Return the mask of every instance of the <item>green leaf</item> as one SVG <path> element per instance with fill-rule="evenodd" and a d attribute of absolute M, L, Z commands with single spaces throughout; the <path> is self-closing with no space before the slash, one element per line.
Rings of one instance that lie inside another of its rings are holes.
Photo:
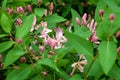
<path fill-rule="evenodd" d="M 83 80 L 80 75 L 81 74 L 75 74 L 68 80 Z"/>
<path fill-rule="evenodd" d="M 104 0 L 104 1 L 109 8 L 115 12 L 120 13 L 120 9 L 116 3 L 115 4 L 114 0 L 108 1 L 110 0 Z"/>
<path fill-rule="evenodd" d="M 56 70 L 56 66 L 54 65 L 53 61 L 47 58 L 43 58 L 45 59 L 40 59 L 38 62 L 38 64 L 45 65 L 55 70 Z"/>
<path fill-rule="evenodd" d="M 69 44 L 79 52 L 82 54 L 85 54 L 87 57 L 87 58 L 92 59 L 93 57 L 93 47 L 92 43 L 91 43 L 85 39 L 84 39 L 81 37 L 72 33 L 65 31 L 65 35 L 68 40 Z M 88 56 L 89 56 L 90 57 L 88 57 Z"/>
<path fill-rule="evenodd" d="M 58 59 L 62 59 L 68 52 L 72 51 L 72 47 L 66 47 L 59 49 L 55 50 L 56 55 L 55 53 L 55 55 L 57 58 Z"/>
<path fill-rule="evenodd" d="M 53 62 L 53 61 L 47 58 L 43 58 L 45 59 L 40 59 L 38 62 L 38 64 L 44 65 L 49 67 L 56 71 L 57 74 L 61 77 L 66 80 L 67 78 L 68 80 L 68 75 L 64 72 L 60 71 Z"/>
<path fill-rule="evenodd" d="M 2 4 L 2 11 L 4 12 L 6 9 L 7 0 L 4 0 Z"/>
<path fill-rule="evenodd" d="M 90 70 L 89 75 L 90 76 L 94 76 L 95 78 L 99 78 L 103 73 L 103 71 L 99 61 L 98 56 L 97 58 L 94 62 Z"/>
<path fill-rule="evenodd" d="M 8 74 L 6 80 L 26 80 L 27 79 L 29 74 L 30 74 L 31 70 L 31 68 L 29 67 L 24 67 L 26 68 L 21 68 L 18 70 L 13 70 L 9 73 L 11 74 Z"/>
<path fill-rule="evenodd" d="M 115 79 L 116 80 L 120 80 L 120 75 L 119 77 L 120 72 L 120 68 L 116 65 L 115 64 L 108 74 L 108 76 L 109 76 Z"/>
<path fill-rule="evenodd" d="M 115 43 L 112 41 L 102 41 L 98 49 L 99 53 L 100 62 L 102 67 L 105 74 L 109 74 L 108 73 L 112 67 L 116 59 L 117 54 L 116 51 L 117 47 Z"/>
<path fill-rule="evenodd" d="M 74 26 L 76 32 L 80 27 L 76 22 L 76 18 L 77 16 L 80 20 L 81 22 L 81 18 L 80 15 L 77 13 L 78 12 L 73 9 L 71 9 L 72 18 L 72 22 Z"/>
<path fill-rule="evenodd" d="M 45 22 L 46 20 L 48 24 L 49 29 L 50 28 L 54 27 L 56 23 L 66 21 L 64 20 L 67 20 L 62 17 L 56 14 L 51 14 L 53 15 L 49 15 L 44 18 Z"/>
<path fill-rule="evenodd" d="M 43 8 L 35 8 L 35 10 L 34 11 L 37 16 L 42 17 L 44 15 L 45 9 Z"/>
<path fill-rule="evenodd" d="M 34 14 L 30 14 L 32 15 L 27 16 L 23 22 L 24 22 L 22 27 L 18 27 L 16 31 L 16 39 L 25 37 L 25 35 L 27 35 L 32 27 L 33 20 L 34 16 Z"/>
<path fill-rule="evenodd" d="M 60 67 L 61 66 L 66 66 L 69 62 L 69 60 L 67 59 L 61 59 L 57 61 L 56 65 Z"/>
<path fill-rule="evenodd" d="M 69 6 L 65 6 L 67 7 L 63 10 L 62 15 L 64 17 L 65 17 L 69 14 L 71 9 L 71 5 L 67 5 Z"/>
<path fill-rule="evenodd" d="M 9 1 L 7 5 L 7 6 L 14 7 L 22 6 L 25 7 L 25 2 L 23 1 Z M 26 0 L 24 1 L 28 2 Z"/>
<path fill-rule="evenodd" d="M 95 10 L 95 19 L 98 23 L 100 20 L 99 13 L 99 9 L 100 11 L 102 9 L 103 11 L 106 5 L 104 0 L 99 0 L 97 4 L 97 6 Z"/>
<path fill-rule="evenodd" d="M 21 49 L 20 47 L 16 46 L 16 47 L 10 50 L 7 55 L 6 55 L 4 68 L 10 65 L 11 64 L 12 64 L 23 55 L 26 53 L 26 52 Z"/>
<path fill-rule="evenodd" d="M 32 44 L 32 45 L 33 50 L 38 54 L 36 55 L 40 55 L 40 51 L 38 46 L 34 44 Z"/>
<path fill-rule="evenodd" d="M 1 18 L 1 25 L 3 29 L 5 32 L 10 33 L 11 29 L 11 22 L 9 18 L 6 14 L 2 13 Z"/>
<path fill-rule="evenodd" d="M 81 27 L 79 27 L 79 29 L 75 31 L 75 34 L 78 35 L 83 38 L 86 39 L 91 35 L 91 32 L 87 27 L 83 26 Z"/>
<path fill-rule="evenodd" d="M 0 38 L 2 38 L 8 36 L 7 34 L 0 34 Z"/>
<path fill-rule="evenodd" d="M 15 42 L 9 41 L 5 41 L 7 42 L 0 43 L 0 53 L 2 53 L 4 51 L 8 50 L 14 43 Z"/>

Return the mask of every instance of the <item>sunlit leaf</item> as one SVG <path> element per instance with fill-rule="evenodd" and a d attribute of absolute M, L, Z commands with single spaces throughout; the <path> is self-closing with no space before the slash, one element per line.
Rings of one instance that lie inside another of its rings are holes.
<path fill-rule="evenodd" d="M 101 65 L 105 74 L 109 74 L 108 73 L 112 67 L 116 59 L 117 54 L 116 51 L 117 47 L 115 43 L 112 41 L 102 41 L 102 42 L 99 47 L 98 49 L 99 51 L 99 57 Z"/>

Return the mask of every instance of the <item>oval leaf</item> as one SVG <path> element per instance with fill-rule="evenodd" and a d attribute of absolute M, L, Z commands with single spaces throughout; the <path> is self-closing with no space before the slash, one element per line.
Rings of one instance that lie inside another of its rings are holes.
<path fill-rule="evenodd" d="M 84 39 L 79 36 L 72 33 L 66 31 L 65 34 L 66 38 L 67 37 L 69 44 L 79 52 L 82 54 L 84 54 L 90 57 L 87 58 L 92 59 L 93 57 L 93 47 L 91 43 L 85 39 Z"/>
<path fill-rule="evenodd" d="M 54 64 L 50 59 L 46 58 L 42 59 L 41 58 L 38 62 L 38 64 L 45 65 L 55 70 L 56 70 L 56 66 Z"/>
<path fill-rule="evenodd" d="M 7 50 L 8 49 L 15 43 L 11 41 L 6 41 L 8 42 L 4 42 L 0 44 L 0 53 Z"/>
<path fill-rule="evenodd" d="M 66 21 L 64 20 L 67 20 L 62 17 L 56 14 L 52 14 L 54 15 L 49 15 L 44 18 L 45 22 L 46 20 L 48 24 L 49 29 L 50 28 L 54 27 L 56 23 Z"/>
<path fill-rule="evenodd" d="M 5 32 L 10 33 L 11 29 L 11 22 L 9 18 L 6 14 L 2 13 L 1 18 L 1 25 L 3 29 Z"/>
<path fill-rule="evenodd" d="M 6 56 L 5 61 L 4 68 L 13 63 L 18 59 L 20 58 L 18 57 L 20 57 L 26 53 L 26 52 L 21 49 L 22 48 L 16 47 L 14 48 L 8 52 L 8 54 Z"/>
<path fill-rule="evenodd" d="M 116 59 L 117 53 L 116 52 L 117 48 L 116 44 L 112 41 L 103 41 L 100 45 L 98 49 L 99 51 L 99 56 L 101 65 L 105 74 L 109 74 L 108 73 L 112 67 Z"/>
<path fill-rule="evenodd" d="M 23 80 L 27 79 L 29 74 L 30 74 L 31 70 L 31 68 L 27 67 L 26 68 L 22 68 L 18 70 L 14 70 L 10 72 L 10 75 L 9 73 L 6 79 L 7 80 Z"/>
<path fill-rule="evenodd" d="M 16 35 L 16 39 L 21 38 L 22 38 L 29 33 L 29 32 L 32 27 L 33 20 L 34 16 L 34 14 L 27 16 L 24 22 L 22 27 L 17 28 Z"/>
<path fill-rule="evenodd" d="M 35 8 L 35 10 L 34 11 L 37 16 L 42 17 L 44 15 L 45 9 L 43 8 Z"/>

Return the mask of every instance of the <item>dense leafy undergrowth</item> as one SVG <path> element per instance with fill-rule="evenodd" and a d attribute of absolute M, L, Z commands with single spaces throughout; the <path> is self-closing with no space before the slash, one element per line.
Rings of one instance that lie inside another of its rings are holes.
<path fill-rule="evenodd" d="M 120 34 L 120 1 L 118 0 L 61 0 L 2 0 L 0 4 L 0 62 L 0 80 L 120 80 Z"/>

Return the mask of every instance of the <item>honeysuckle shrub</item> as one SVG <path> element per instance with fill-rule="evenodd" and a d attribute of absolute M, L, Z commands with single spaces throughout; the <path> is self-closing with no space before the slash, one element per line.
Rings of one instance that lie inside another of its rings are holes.
<path fill-rule="evenodd" d="M 2 0 L 0 4 L 1 8 L 0 9 L 0 71 L 1 77 L 0 75 L 0 80 L 120 80 L 120 49 L 120 24 L 119 26 L 120 20 L 120 0 L 87 0 L 57 0 Z"/>

